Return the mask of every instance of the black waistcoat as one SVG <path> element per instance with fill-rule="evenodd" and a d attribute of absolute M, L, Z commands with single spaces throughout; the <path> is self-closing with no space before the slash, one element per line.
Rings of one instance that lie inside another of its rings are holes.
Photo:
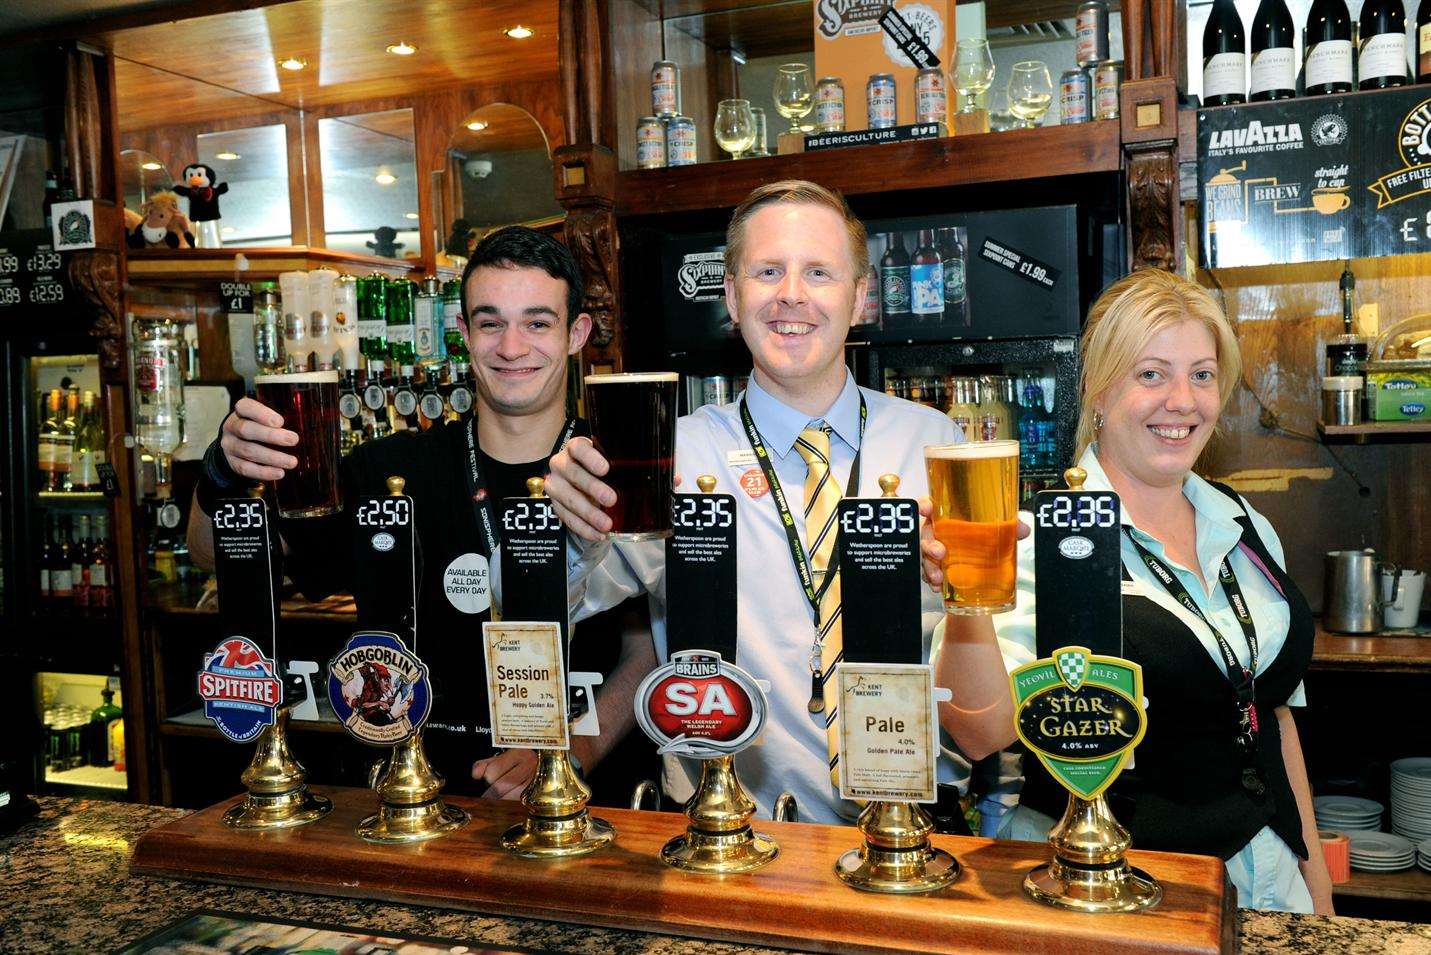
<path fill-rule="evenodd" d="M 1244 543 L 1259 559 L 1286 598 L 1290 611 L 1289 632 L 1278 657 L 1256 677 L 1256 703 L 1260 726 L 1257 758 L 1267 792 L 1256 798 L 1241 785 L 1242 758 L 1236 749 L 1236 696 L 1222 663 L 1214 659 L 1182 620 L 1143 595 L 1124 594 L 1124 656 L 1141 665 L 1148 704 L 1146 735 L 1135 751 L 1135 769 L 1125 771 L 1106 792 L 1113 813 L 1131 833 L 1136 848 L 1210 855 L 1227 860 L 1245 846 L 1257 832 L 1268 825 L 1301 858 L 1307 858 L 1300 817 L 1282 759 L 1280 729 L 1273 709 L 1285 703 L 1301 681 L 1313 653 L 1314 626 L 1310 609 L 1299 589 L 1270 556 L 1245 511 L 1238 519 Z M 1025 753 L 1022 804 L 1058 819 L 1063 813 L 1067 795 L 1032 754 Z M 1212 485 L 1242 506 L 1240 499 L 1229 487 Z"/>

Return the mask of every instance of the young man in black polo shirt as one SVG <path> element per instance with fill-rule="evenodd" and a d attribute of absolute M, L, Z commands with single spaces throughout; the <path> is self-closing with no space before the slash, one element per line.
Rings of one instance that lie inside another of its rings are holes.
<path fill-rule="evenodd" d="M 425 740 L 430 758 L 453 791 L 480 792 L 495 798 L 517 798 L 535 769 L 535 754 L 525 750 L 494 751 L 490 744 L 479 624 L 491 616 L 488 597 L 450 596 L 443 586 L 449 573 L 490 562 L 492 544 L 501 542 L 493 505 L 505 497 L 526 495 L 526 479 L 546 474 L 548 458 L 573 434 L 589 434 L 584 421 L 567 417 L 567 362 L 586 343 L 592 318 L 579 310 L 584 288 L 575 260 L 557 240 L 527 228 L 513 226 L 489 235 L 474 249 L 463 276 L 462 334 L 469 347 L 476 384 L 476 413 L 470 424 L 452 422 L 421 432 L 404 432 L 359 446 L 342 463 L 344 502 L 386 494 L 385 479 L 400 474 L 413 501 L 422 567 L 418 584 L 418 652 L 433 673 L 434 705 Z M 195 495 L 188 532 L 191 555 L 200 566 L 212 566 L 212 525 L 200 502 L 236 493 L 253 481 L 278 481 L 297 460 L 283 450 L 298 441 L 276 412 L 251 398 L 240 399 L 206 454 L 200 492 Z M 282 523 L 286 571 L 309 600 L 352 588 L 353 560 L 348 513 Z M 629 627 L 623 634 L 621 659 L 596 698 L 604 735 L 573 738 L 573 757 L 588 770 L 630 729 L 634 687 L 656 662 L 649 638 Z M 474 471 L 468 441 L 474 435 L 478 452 Z"/>

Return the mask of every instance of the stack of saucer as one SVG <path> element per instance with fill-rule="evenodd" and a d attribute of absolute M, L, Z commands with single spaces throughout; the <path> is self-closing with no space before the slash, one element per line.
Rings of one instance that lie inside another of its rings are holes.
<path fill-rule="evenodd" d="M 1416 842 L 1420 842 L 1431 838 L 1431 757 L 1414 757 L 1396 760 L 1391 765 L 1391 816 L 1392 830 Z"/>
<path fill-rule="evenodd" d="M 1427 872 L 1431 872 L 1431 839 L 1428 839 L 1417 846 L 1418 854 L 1417 862 L 1420 867 Z"/>
<path fill-rule="evenodd" d="M 1412 867 L 1417 862 L 1417 849 L 1415 844 L 1403 837 L 1387 833 L 1363 831 L 1348 832 L 1350 844 L 1350 863 L 1352 868 L 1360 871 L 1381 872 L 1399 871 Z"/>
<path fill-rule="evenodd" d="M 1366 830 L 1375 831 L 1380 829 L 1384 807 L 1376 801 L 1352 796 L 1320 796 L 1313 799 L 1315 819 L 1318 829 L 1345 832 Z"/>

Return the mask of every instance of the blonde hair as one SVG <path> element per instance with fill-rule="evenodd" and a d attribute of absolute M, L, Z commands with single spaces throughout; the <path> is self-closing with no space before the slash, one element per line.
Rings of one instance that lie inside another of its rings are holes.
<path fill-rule="evenodd" d="M 1199 322 L 1213 335 L 1218 366 L 1219 412 L 1225 407 L 1241 374 L 1240 351 L 1236 335 L 1222 309 L 1206 289 L 1166 270 L 1148 268 L 1135 271 L 1109 285 L 1092 305 L 1081 339 L 1082 368 L 1079 423 L 1077 428 L 1075 459 L 1079 458 L 1096 438 L 1093 402 L 1128 374 L 1151 339 L 1164 330 L 1188 320 Z"/>
<path fill-rule="evenodd" d="M 763 207 L 780 202 L 809 204 L 829 209 L 837 214 L 843 221 L 849 243 L 853 269 L 852 280 L 857 283 L 870 270 L 866 231 L 862 222 L 855 217 L 847 202 L 839 192 L 809 181 L 799 180 L 783 180 L 756 187 L 736 208 L 727 229 L 724 265 L 728 275 L 736 275 L 744 249 L 746 223 L 753 214 Z"/>

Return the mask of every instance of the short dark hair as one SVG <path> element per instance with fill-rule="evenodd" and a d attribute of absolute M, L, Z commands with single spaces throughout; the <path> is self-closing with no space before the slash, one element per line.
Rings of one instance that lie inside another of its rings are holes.
<path fill-rule="evenodd" d="M 482 267 L 521 268 L 536 268 L 567 284 L 568 327 L 581 311 L 584 295 L 584 283 L 575 258 L 567 247 L 552 236 L 524 226 L 508 226 L 495 231 L 483 238 L 472 251 L 462 276 L 460 286 L 462 314 L 464 321 L 471 321 L 467 298 L 467 281 L 475 270 Z"/>

